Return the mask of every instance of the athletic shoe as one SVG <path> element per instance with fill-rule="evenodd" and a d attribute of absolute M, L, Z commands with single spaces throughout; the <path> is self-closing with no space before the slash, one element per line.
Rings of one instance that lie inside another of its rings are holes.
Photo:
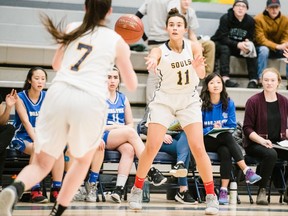
<path fill-rule="evenodd" d="M 50 216 L 59 216 L 63 214 L 63 212 L 68 208 L 66 207 L 61 206 L 56 202 L 55 202 L 53 207 L 49 215 Z"/>
<path fill-rule="evenodd" d="M 255 88 L 253 89 L 258 88 L 258 85 L 256 81 L 252 80 L 250 80 L 247 86 L 247 88 Z"/>
<path fill-rule="evenodd" d="M 124 188 L 121 186 L 116 186 L 116 187 L 112 193 L 111 195 L 111 199 L 115 202 L 117 203 L 121 203 L 122 196 L 124 193 Z"/>
<path fill-rule="evenodd" d="M 78 189 L 76 193 L 73 198 L 73 201 L 84 201 L 87 194 L 87 193 L 85 188 L 82 184 Z"/>
<path fill-rule="evenodd" d="M 181 203 L 185 204 L 189 204 L 194 205 L 192 204 L 197 204 L 197 200 L 196 202 L 190 194 L 188 190 L 181 192 L 178 191 L 175 196 L 175 200 Z"/>
<path fill-rule="evenodd" d="M 220 189 L 219 198 L 219 204 L 222 205 L 227 205 L 229 203 L 228 200 L 228 191 L 226 190 Z"/>
<path fill-rule="evenodd" d="M 31 190 L 30 197 L 32 203 L 47 203 L 48 201 L 47 197 L 43 195 L 41 190 L 39 189 L 41 188 L 37 188 L 33 190 Z"/>
<path fill-rule="evenodd" d="M 225 87 L 237 87 L 240 85 L 238 83 L 233 81 L 229 79 L 227 80 L 226 80 L 224 84 L 225 84 Z"/>
<path fill-rule="evenodd" d="M 87 194 L 85 198 L 86 201 L 89 202 L 96 202 L 97 200 L 98 191 L 97 188 L 97 183 L 93 183 L 87 182 L 85 184 L 85 188 L 87 192 Z"/>
<path fill-rule="evenodd" d="M 141 210 L 142 208 L 142 189 L 138 188 L 134 186 L 133 187 L 131 190 L 131 192 L 129 200 L 129 208 L 133 210 Z"/>
<path fill-rule="evenodd" d="M 211 215 L 218 214 L 219 212 L 219 203 L 217 199 L 217 196 L 213 194 L 207 194 L 206 197 L 206 205 L 205 214 L 207 215 Z"/>
<path fill-rule="evenodd" d="M 149 170 L 147 177 L 148 177 L 148 181 L 152 183 L 155 186 L 159 186 L 163 184 L 167 181 L 167 178 L 163 176 L 163 174 L 157 169 L 153 167 Z"/>
<path fill-rule="evenodd" d="M 246 183 L 253 184 L 261 180 L 261 176 L 257 175 L 251 168 L 249 168 L 246 173 L 245 178 L 246 179 Z"/>
<path fill-rule="evenodd" d="M 186 177 L 188 173 L 187 169 L 185 168 L 184 163 L 177 163 L 170 172 L 170 174 L 174 175 L 173 176 L 178 178 L 179 177 Z"/>
<path fill-rule="evenodd" d="M 256 203 L 258 205 L 268 205 L 269 203 L 266 197 L 266 189 L 264 188 L 260 188 L 257 196 Z"/>
<path fill-rule="evenodd" d="M 50 195 L 50 202 L 55 203 L 59 194 L 59 192 L 61 188 L 59 187 L 53 187 L 55 188 L 51 188 Z"/>
<path fill-rule="evenodd" d="M 18 198 L 16 190 L 17 189 L 13 186 L 9 186 L 4 189 L 3 190 L 0 194 L 0 212 L 1 216 L 12 216 L 12 212 L 14 207 L 14 204 L 17 202 Z"/>

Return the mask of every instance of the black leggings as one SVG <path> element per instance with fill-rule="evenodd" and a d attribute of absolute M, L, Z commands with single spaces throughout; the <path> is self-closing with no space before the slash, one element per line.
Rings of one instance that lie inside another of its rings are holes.
<path fill-rule="evenodd" d="M 250 144 L 245 150 L 247 154 L 248 155 L 256 158 L 261 161 L 260 162 L 259 170 L 259 174 L 262 178 L 260 182 L 259 183 L 259 188 L 266 188 L 267 185 L 270 177 L 272 175 L 275 164 L 277 160 L 277 158 L 282 158 L 280 159 L 288 160 L 288 151 L 282 150 L 281 149 L 267 148 L 259 144 Z"/>
<path fill-rule="evenodd" d="M 2 179 L 3 171 L 5 163 L 6 155 L 6 149 L 9 144 L 10 144 L 11 140 L 12 139 L 14 135 L 15 129 L 13 126 L 13 125 L 8 124 L 6 125 L 0 126 L 0 186 L 2 186 Z"/>
<path fill-rule="evenodd" d="M 204 138 L 205 148 L 207 152 L 217 152 L 219 156 L 220 162 L 220 174 L 222 179 L 230 179 L 232 168 L 232 156 L 236 162 L 240 161 L 245 159 L 244 158 L 242 152 L 239 146 L 236 142 L 231 133 L 227 132 L 225 132 L 220 134 L 215 138 L 208 135 L 204 136 Z"/>

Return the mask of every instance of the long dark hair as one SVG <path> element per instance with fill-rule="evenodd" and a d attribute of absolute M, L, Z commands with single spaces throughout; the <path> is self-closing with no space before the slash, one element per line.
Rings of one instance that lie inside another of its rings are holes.
<path fill-rule="evenodd" d="M 45 14 L 41 14 L 41 20 L 43 24 L 47 30 L 52 36 L 55 39 L 58 44 L 62 44 L 66 46 L 70 43 L 90 30 L 93 31 L 96 26 L 102 26 L 101 21 L 105 19 L 106 14 L 107 14 L 111 7 L 111 0 L 85 0 L 85 7 L 86 11 L 83 20 L 82 24 L 77 28 L 71 32 L 67 33 L 64 32 L 63 27 L 63 20 L 56 26 L 54 25 L 52 20 Z"/>
<path fill-rule="evenodd" d="M 48 76 L 46 71 L 41 67 L 34 67 L 30 68 L 30 69 L 27 74 L 23 88 L 23 90 L 29 90 L 31 87 L 31 83 L 28 82 L 32 80 L 32 77 L 34 73 L 34 71 L 38 70 L 42 70 L 45 74 L 46 79 L 47 81 Z"/>
<path fill-rule="evenodd" d="M 222 85 L 222 91 L 220 94 L 220 100 L 222 103 L 222 110 L 225 111 L 227 110 L 229 98 L 226 89 L 224 82 L 220 74 L 216 73 L 211 73 L 205 78 L 201 92 L 200 96 L 202 100 L 202 111 L 212 111 L 213 107 L 213 104 L 211 103 L 209 90 L 208 89 L 208 84 L 213 78 L 217 76 L 221 79 Z"/>
<path fill-rule="evenodd" d="M 172 8 L 168 13 L 168 15 L 166 21 L 166 26 L 168 26 L 168 22 L 171 17 L 179 17 L 183 19 L 184 21 L 184 25 L 186 29 L 187 27 L 187 21 L 185 17 L 184 15 L 183 17 L 182 13 L 181 15 L 177 8 Z"/>

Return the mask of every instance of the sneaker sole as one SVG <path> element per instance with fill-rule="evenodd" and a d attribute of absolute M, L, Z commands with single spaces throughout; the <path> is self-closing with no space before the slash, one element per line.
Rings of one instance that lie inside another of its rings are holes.
<path fill-rule="evenodd" d="M 210 209 L 205 209 L 205 214 L 208 215 L 215 215 L 219 213 L 219 209 L 215 208 L 211 209 L 213 208 L 208 208 Z"/>
<path fill-rule="evenodd" d="M 219 205 L 228 205 L 230 203 L 228 202 L 220 202 L 219 200 Z"/>
<path fill-rule="evenodd" d="M 130 202 L 129 204 L 129 208 L 132 210 L 142 210 L 142 205 L 138 203 Z"/>
<path fill-rule="evenodd" d="M 40 201 L 33 201 L 33 200 L 30 202 L 35 203 L 48 203 L 48 198 L 46 198 Z"/>
<path fill-rule="evenodd" d="M 93 199 L 87 199 L 86 197 L 85 201 L 88 202 L 97 202 L 97 200 L 96 199 L 98 198 Z"/>
<path fill-rule="evenodd" d="M 119 195 L 116 194 L 112 194 L 111 196 L 111 200 L 115 202 L 115 203 L 119 203 L 120 205 L 121 201 Z"/>
<path fill-rule="evenodd" d="M 181 198 L 176 195 L 175 196 L 175 200 L 183 204 L 194 205 L 198 204 L 198 202 L 197 201 L 191 202 L 186 202 L 181 199 Z"/>
<path fill-rule="evenodd" d="M 166 183 L 167 179 L 166 176 L 161 182 L 157 183 L 152 182 L 153 185 L 155 186 L 159 186 L 165 183 Z"/>
<path fill-rule="evenodd" d="M 263 178 L 259 177 L 261 178 L 255 180 L 255 181 L 251 182 L 248 180 L 247 179 L 246 183 L 251 184 L 253 184 L 261 180 Z"/>
<path fill-rule="evenodd" d="M 177 170 L 171 170 L 169 173 L 173 175 L 173 176 L 178 178 L 181 177 L 186 177 L 188 173 L 187 169 L 181 169 Z"/>
<path fill-rule="evenodd" d="M 7 188 L 3 190 L 0 195 L 0 211 L 2 216 L 12 216 L 12 210 L 15 199 L 15 193 L 12 189 L 8 188 Z"/>

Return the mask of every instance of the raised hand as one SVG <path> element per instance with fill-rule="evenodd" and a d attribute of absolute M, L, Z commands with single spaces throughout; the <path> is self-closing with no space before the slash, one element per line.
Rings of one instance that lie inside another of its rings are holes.
<path fill-rule="evenodd" d="M 12 89 L 10 93 L 11 94 L 7 94 L 5 99 L 6 105 L 6 106 L 11 107 L 15 105 L 18 99 L 18 95 L 16 90 L 14 89 Z"/>

